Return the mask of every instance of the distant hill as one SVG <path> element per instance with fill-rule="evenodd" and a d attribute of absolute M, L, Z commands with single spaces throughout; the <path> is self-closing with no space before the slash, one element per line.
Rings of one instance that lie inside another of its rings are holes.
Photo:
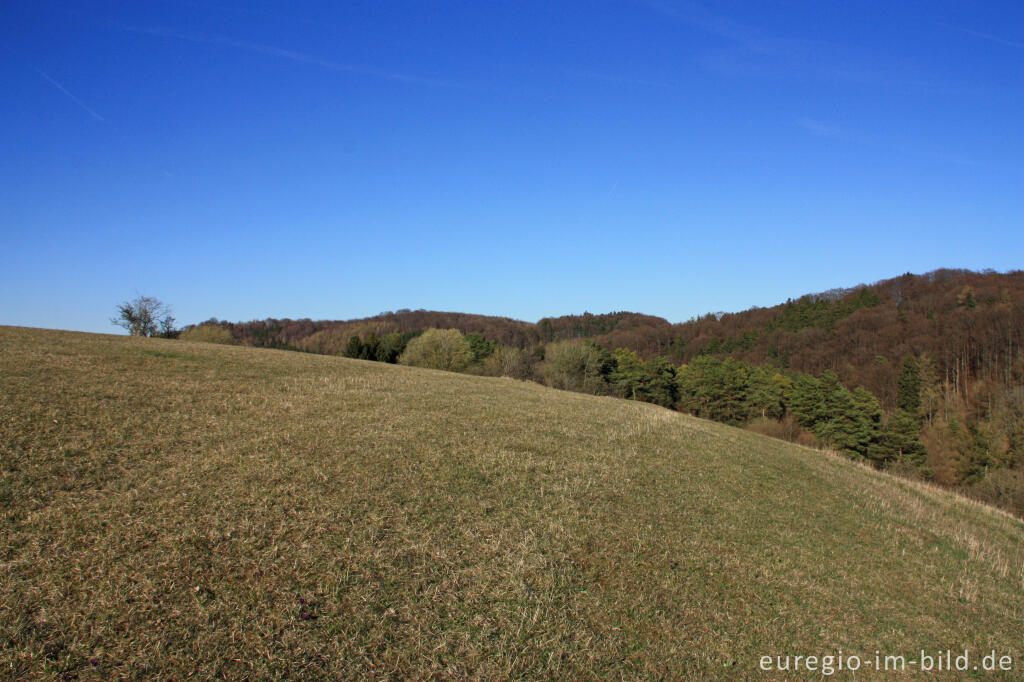
<path fill-rule="evenodd" d="M 366 318 L 342 321 L 324 321 L 280 319 L 270 319 L 247 322 L 229 322 L 209 321 L 226 326 L 239 341 L 258 347 L 285 348 L 334 355 L 342 352 L 351 336 L 382 335 L 393 332 L 410 332 L 433 328 L 454 328 L 465 334 L 478 333 L 502 345 L 525 348 L 556 340 L 576 338 L 607 338 L 612 333 L 627 334 L 646 341 L 656 334 L 656 330 L 669 330 L 673 326 L 662 318 L 630 312 L 618 312 L 596 315 L 588 313 L 543 319 L 535 323 L 500 317 L 450 312 L 419 310 L 400 310 Z"/>
<path fill-rule="evenodd" d="M 1024 381 L 1024 272 L 978 273 L 965 270 L 940 270 L 923 275 L 906 275 L 872 284 L 804 296 L 773 307 L 729 314 L 709 315 L 675 327 L 674 359 L 686 362 L 699 355 L 726 356 L 756 364 L 770 363 L 814 374 L 833 369 L 846 384 L 863 386 L 880 398 L 886 410 L 895 406 L 901 357 L 928 355 L 944 377 L 965 395 L 971 382 L 978 379 L 1008 385 Z M 658 344 L 645 346 L 641 352 L 657 352 Z"/>
<path fill-rule="evenodd" d="M 1000 512 L 929 485 L 901 480 L 838 457 L 647 404 L 555 390 L 532 383 L 308 354 L 198 343 L 0 327 L 0 668 L 12 679 L 814 679 L 857 656 L 865 678 L 935 679 L 921 669 L 920 652 L 968 651 L 973 666 L 994 651 L 1019 673 L 1024 662 L 1024 523 Z M 906 672 L 872 672 L 888 656 Z"/>
<path fill-rule="evenodd" d="M 294 349 L 327 354 L 341 354 L 351 336 L 415 331 L 430 328 L 455 328 L 464 333 L 477 333 L 503 345 L 526 348 L 564 339 L 585 338 L 610 349 L 625 348 L 637 352 L 643 359 L 663 354 L 675 363 L 687 362 L 700 355 L 729 357 L 755 364 L 771 364 L 817 375 L 831 368 L 844 383 L 862 386 L 877 396 L 887 410 L 895 405 L 901 357 L 927 355 L 937 363 L 937 369 L 966 397 L 972 382 L 978 379 L 1007 386 L 1024 381 L 1024 272 L 995 273 L 944 269 L 921 275 L 909 274 L 871 284 L 804 295 L 772 307 L 732 313 L 713 313 L 675 325 L 662 318 L 633 312 L 572 315 L 543 319 L 533 323 L 508 318 L 448 312 L 400 310 L 358 320 L 326 321 L 275 319 L 225 324 L 237 339 L 254 346 Z"/>

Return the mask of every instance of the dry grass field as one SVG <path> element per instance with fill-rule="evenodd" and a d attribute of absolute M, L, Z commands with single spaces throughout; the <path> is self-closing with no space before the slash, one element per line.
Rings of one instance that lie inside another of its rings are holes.
<path fill-rule="evenodd" d="M 842 459 L 641 403 L 557 391 L 526 383 L 305 354 L 193 343 L 0 327 L 0 675 L 18 679 L 267 679 L 580 679 L 781 678 L 757 669 L 762 654 L 916 654 L 923 648 L 1013 655 L 1018 678 L 1024 671 L 1024 524 L 1012 517 L 933 488 L 888 477 Z M 864 669 L 855 678 L 906 679 L 922 673 L 880 675 Z"/>

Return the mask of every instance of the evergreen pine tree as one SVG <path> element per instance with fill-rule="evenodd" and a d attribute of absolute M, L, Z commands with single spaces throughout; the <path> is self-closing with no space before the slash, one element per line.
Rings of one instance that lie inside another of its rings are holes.
<path fill-rule="evenodd" d="M 919 438 L 919 425 L 916 418 L 904 410 L 898 409 L 890 415 L 882 435 L 882 450 L 884 454 L 884 461 L 901 461 L 920 466 L 924 461 L 926 450 Z"/>
<path fill-rule="evenodd" d="M 823 419 L 818 421 L 814 428 L 815 434 L 823 441 L 853 456 L 863 456 L 867 453 L 866 442 L 868 438 L 867 417 L 863 415 L 855 403 L 853 395 L 840 383 L 834 372 L 828 370 L 822 375 L 821 390 L 825 410 Z"/>
<path fill-rule="evenodd" d="M 344 352 L 344 357 L 359 359 L 363 352 L 363 345 L 359 335 L 352 335 L 349 339 Z"/>
<path fill-rule="evenodd" d="M 788 408 L 801 427 L 813 429 L 816 423 L 823 419 L 825 408 L 820 383 L 816 378 L 808 374 L 797 374 L 793 382 Z"/>
<path fill-rule="evenodd" d="M 381 343 L 379 338 L 376 334 L 371 332 L 362 345 L 359 356 L 362 359 L 377 361 L 380 350 Z"/>
<path fill-rule="evenodd" d="M 747 413 L 749 418 L 758 418 L 781 419 L 784 413 L 784 397 L 782 376 L 769 366 L 762 366 L 756 368 L 749 373 L 746 406 Z"/>
<path fill-rule="evenodd" d="M 852 393 L 854 405 L 859 415 L 858 449 L 861 454 L 871 460 L 876 460 L 884 451 L 880 449 L 882 434 L 882 424 L 883 412 L 877 398 L 864 388 L 858 387 Z"/>
<path fill-rule="evenodd" d="M 898 391 L 897 406 L 912 416 L 916 416 L 920 408 L 921 400 L 920 371 L 916 360 L 912 355 L 904 358 L 903 365 L 898 382 Z"/>
<path fill-rule="evenodd" d="M 651 359 L 645 363 L 645 373 L 647 377 L 647 393 L 644 399 L 649 402 L 667 407 L 671 407 L 675 405 L 679 397 L 675 368 L 662 355 Z"/>

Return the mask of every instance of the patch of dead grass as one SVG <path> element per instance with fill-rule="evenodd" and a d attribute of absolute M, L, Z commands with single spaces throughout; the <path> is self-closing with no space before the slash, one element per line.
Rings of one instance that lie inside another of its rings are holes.
<path fill-rule="evenodd" d="M 248 678 L 418 679 L 751 678 L 761 654 L 845 651 L 908 653 L 924 648 L 996 649 L 1019 658 L 1024 619 L 1024 530 L 1017 519 L 930 486 L 898 480 L 835 457 L 647 405 L 545 389 L 533 384 L 278 351 L 0 327 L 0 668 L 15 678 Z"/>

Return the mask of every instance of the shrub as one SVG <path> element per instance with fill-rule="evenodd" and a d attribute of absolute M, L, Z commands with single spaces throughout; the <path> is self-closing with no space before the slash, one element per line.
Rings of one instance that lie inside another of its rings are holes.
<path fill-rule="evenodd" d="M 214 343 L 233 345 L 238 343 L 229 330 L 218 324 L 202 324 L 186 330 L 180 334 L 179 339 L 184 341 Z"/>
<path fill-rule="evenodd" d="M 500 364 L 501 372 L 503 376 L 521 380 L 528 380 L 534 377 L 533 355 L 523 349 L 503 346 L 493 356 Z"/>
<path fill-rule="evenodd" d="M 503 375 L 502 368 L 497 352 L 495 352 L 481 361 L 472 363 L 465 371 L 469 374 L 480 376 L 498 377 Z"/>
<path fill-rule="evenodd" d="M 556 342 L 548 345 L 545 351 L 544 361 L 541 367 L 541 373 L 548 385 L 555 388 L 593 393 L 600 393 L 605 384 L 602 372 L 603 359 L 595 346 L 581 341 L 572 340 Z"/>
<path fill-rule="evenodd" d="M 992 470 L 969 489 L 969 495 L 979 500 L 1008 510 L 1020 516 L 1024 516 L 1024 470 L 1003 468 L 997 468 Z"/>
<path fill-rule="evenodd" d="M 177 338 L 180 332 L 174 327 L 175 320 L 171 313 L 171 307 L 158 299 L 140 294 L 135 299 L 118 304 L 116 308 L 118 315 L 110 319 L 111 323 L 128 330 L 131 336 Z"/>
<path fill-rule="evenodd" d="M 436 329 L 428 329 L 421 335 L 409 341 L 399 360 L 400 364 L 451 371 L 463 371 L 473 360 L 473 354 L 469 345 L 462 333 L 455 329 L 442 330 Z"/>
<path fill-rule="evenodd" d="M 767 417 L 759 417 L 746 424 L 749 430 L 771 437 L 812 447 L 816 445 L 814 436 L 801 429 L 792 415 L 787 414 L 780 421 Z"/>

